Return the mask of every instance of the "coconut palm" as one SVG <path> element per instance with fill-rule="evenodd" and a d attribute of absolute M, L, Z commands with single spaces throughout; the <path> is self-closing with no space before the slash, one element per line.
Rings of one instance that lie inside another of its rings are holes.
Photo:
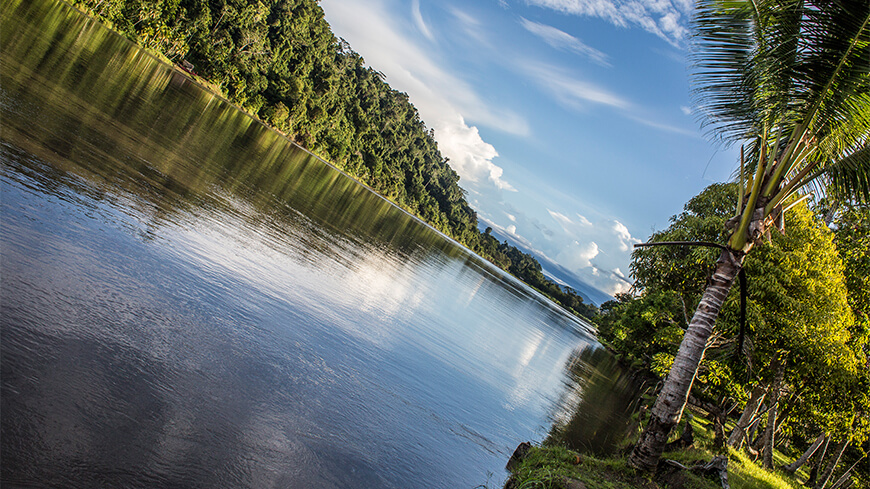
<path fill-rule="evenodd" d="M 746 254 L 781 220 L 783 205 L 794 193 L 821 192 L 832 198 L 870 201 L 870 1 L 858 0 L 699 0 L 694 21 L 697 42 L 693 51 L 695 92 L 705 125 L 726 143 L 744 143 L 748 150 L 737 173 L 740 186 L 736 215 L 729 223 L 730 236 L 685 335 L 667 379 L 651 411 L 651 419 L 631 455 L 629 464 L 646 472 L 655 468 L 671 430 L 679 421 L 695 375 L 720 310 Z"/>

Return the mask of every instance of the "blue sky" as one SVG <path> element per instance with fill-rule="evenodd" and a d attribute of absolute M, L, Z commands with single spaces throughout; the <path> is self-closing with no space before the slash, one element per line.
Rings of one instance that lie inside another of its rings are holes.
<path fill-rule="evenodd" d="M 689 51 L 691 0 L 620 1 L 616 0 L 320 0 L 335 35 L 344 38 L 393 88 L 408 93 L 428 127 L 433 128 L 441 151 L 461 178 L 460 183 L 480 218 L 519 243 L 575 272 L 581 279 L 610 294 L 626 290 L 632 244 L 647 240 L 652 231 L 667 227 L 669 217 L 681 211 L 683 203 L 711 183 L 727 180 L 737 164 L 737 151 L 709 141 L 692 108 L 687 57 Z"/>

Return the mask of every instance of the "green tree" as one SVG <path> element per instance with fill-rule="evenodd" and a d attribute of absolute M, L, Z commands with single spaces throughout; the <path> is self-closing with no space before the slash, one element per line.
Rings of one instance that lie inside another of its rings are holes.
<path fill-rule="evenodd" d="M 631 454 L 629 463 L 640 470 L 651 471 L 657 464 L 672 428 L 678 423 L 721 308 L 748 252 L 781 220 L 784 202 L 792 195 L 814 185 L 842 198 L 870 201 L 870 73 L 867 69 L 870 40 L 870 4 L 866 0 L 820 1 L 786 0 L 701 0 L 694 19 L 698 42 L 695 78 L 702 112 L 717 135 L 730 142 L 749 142 L 748 161 L 740 163 L 737 214 L 729 223 L 729 238 L 690 323 L 664 385 L 651 412 L 650 421 Z"/>
<path fill-rule="evenodd" d="M 801 201 L 785 214 L 785 233 L 773 233 L 770 242 L 746 258 L 744 267 L 749 277 L 748 300 L 750 339 L 742 351 L 737 352 L 739 294 L 729 294 L 717 319 L 716 333 L 700 366 L 693 387 L 695 396 L 717 404 L 722 399 L 745 399 L 749 390 L 757 395 L 768 390 L 768 405 L 787 404 L 781 408 L 768 411 L 767 455 L 775 441 L 774 435 L 787 418 L 809 427 L 806 437 L 815 436 L 820 428 L 825 431 L 843 430 L 858 405 L 842 398 L 843 387 L 853 384 L 859 363 L 847 298 L 843 264 L 834 245 L 833 234 Z M 663 376 L 671 365 L 688 322 L 686 304 L 693 304 L 702 293 L 709 272 L 716 267 L 716 253 L 704 247 L 664 246 L 637 249 L 633 254 L 632 269 L 639 297 L 620 296 L 618 302 L 604 304 L 597 320 L 601 337 L 622 353 L 629 355 L 637 365 Z M 713 184 L 687 203 L 684 212 L 672 218 L 670 227 L 653 235 L 652 241 L 715 241 L 723 232 L 725 222 L 734 213 L 727 202 L 737 189 L 733 184 Z M 753 415 L 758 403 L 747 400 L 747 407 Z M 782 403 L 775 392 L 789 392 Z M 684 268 L 698 273 L 679 273 Z"/>

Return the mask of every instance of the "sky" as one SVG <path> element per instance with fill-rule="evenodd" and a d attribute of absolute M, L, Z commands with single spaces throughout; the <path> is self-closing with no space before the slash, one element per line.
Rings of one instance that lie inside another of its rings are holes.
<path fill-rule="evenodd" d="M 433 129 L 441 153 L 460 176 L 460 183 L 480 220 L 518 244 L 569 269 L 582 280 L 609 294 L 628 291 L 631 247 L 668 226 L 670 217 L 680 212 L 685 202 L 711 183 L 729 180 L 738 163 L 738 149 L 713 142 L 693 107 L 689 66 L 691 0 L 320 0 L 334 34 L 348 41 L 372 68 L 383 73 L 392 88 L 407 93 L 427 126 Z"/>

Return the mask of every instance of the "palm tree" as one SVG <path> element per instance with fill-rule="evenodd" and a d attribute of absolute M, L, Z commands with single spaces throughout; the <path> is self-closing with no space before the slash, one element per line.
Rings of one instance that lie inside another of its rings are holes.
<path fill-rule="evenodd" d="M 633 467 L 646 471 L 654 470 L 672 428 L 678 423 L 722 303 L 742 266 L 743 258 L 781 220 L 784 202 L 794 194 L 814 190 L 839 199 L 870 201 L 870 3 L 866 0 L 699 0 L 694 21 L 697 43 L 694 51 L 696 94 L 707 128 L 726 143 L 743 142 L 749 149 L 738 173 L 740 193 L 735 217 L 729 221 L 730 237 L 686 332 L 667 378 L 651 412 L 651 419 L 628 460 Z"/>

